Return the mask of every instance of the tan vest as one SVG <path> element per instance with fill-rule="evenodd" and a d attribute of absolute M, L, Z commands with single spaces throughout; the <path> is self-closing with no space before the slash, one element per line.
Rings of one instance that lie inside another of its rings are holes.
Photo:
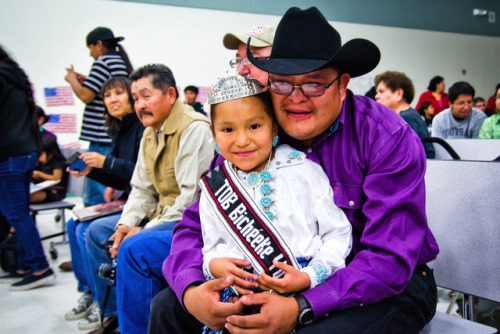
<path fill-rule="evenodd" d="M 160 214 L 165 206 L 171 206 L 175 201 L 180 192 L 175 176 L 174 163 L 178 153 L 179 147 L 179 141 L 187 127 L 194 121 L 204 121 L 209 123 L 207 118 L 194 110 L 191 106 L 185 105 L 178 99 L 177 99 L 163 129 L 159 143 L 157 137 L 156 130 L 150 127 L 146 128 L 143 137 L 142 146 L 146 170 L 147 174 L 154 186 L 159 198 L 155 213 L 150 218 L 150 220 L 154 218 Z"/>

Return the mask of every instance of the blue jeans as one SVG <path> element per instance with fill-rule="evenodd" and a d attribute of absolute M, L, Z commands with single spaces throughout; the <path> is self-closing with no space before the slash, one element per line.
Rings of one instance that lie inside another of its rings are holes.
<path fill-rule="evenodd" d="M 106 242 L 115 231 L 116 221 L 112 221 L 101 218 L 94 221 L 87 229 L 86 244 L 90 266 L 90 270 L 96 289 L 96 299 L 100 306 L 104 316 L 109 317 L 118 315 L 117 306 L 117 291 L 125 291 L 129 286 L 138 294 L 143 294 L 147 292 L 137 288 L 141 283 L 137 281 L 132 281 L 138 277 L 134 277 L 123 279 L 123 275 L 118 273 L 123 265 L 128 265 L 127 261 L 121 265 L 120 255 L 123 250 L 123 246 L 132 243 L 135 238 L 140 238 L 141 242 L 147 240 L 144 244 L 140 243 L 137 247 L 137 251 L 144 255 L 141 251 L 142 247 L 149 250 L 148 239 L 142 237 L 142 235 L 166 230 L 171 231 L 177 222 L 167 223 L 151 228 L 146 229 L 134 236 L 128 239 L 121 245 L 119 249 L 116 287 L 111 287 L 108 297 L 106 308 L 102 309 L 108 286 L 108 280 L 101 278 L 97 275 L 97 268 L 103 263 L 111 263 L 111 258 L 109 253 L 106 249 Z M 163 254 L 163 249 L 158 249 L 148 254 L 148 259 L 156 258 L 157 252 Z M 150 299 L 145 309 L 140 309 L 140 312 L 148 312 Z M 129 305 L 129 300 L 126 306 L 122 305 L 121 309 L 130 307 L 134 307 L 137 305 Z M 169 253 L 170 248 L 167 249 L 168 253 L 161 261 L 163 261 Z M 146 328 L 147 324 L 148 315 L 146 315 Z M 127 254 L 131 251 L 123 251 Z M 147 281 L 150 278 L 144 277 Z M 156 238 L 151 238 L 151 240 L 156 240 Z M 156 288 L 152 285 L 152 289 Z"/>
<path fill-rule="evenodd" d="M 111 262 L 111 257 L 106 247 L 107 241 L 114 232 L 114 229 L 122 213 L 104 217 L 95 220 L 86 229 L 85 243 L 89 267 L 88 272 L 92 282 L 92 287 L 94 287 L 93 295 L 94 301 L 98 302 L 102 312 L 105 317 L 109 317 L 116 316 L 116 296 L 115 287 L 111 286 L 105 310 L 103 307 L 104 301 L 108 287 L 109 280 L 98 276 L 97 271 L 101 264 Z"/>
<path fill-rule="evenodd" d="M 169 254 L 172 240 L 172 230 L 174 224 L 170 223 L 153 228 L 149 228 L 124 241 L 119 250 L 118 259 L 116 293 L 117 291 L 118 318 L 121 334 L 147 333 L 150 304 L 155 295 L 168 286 L 162 274 L 162 264 Z"/>
<path fill-rule="evenodd" d="M 100 183 L 91 179 L 86 177 L 84 181 L 83 192 L 83 202 L 85 206 L 90 206 L 100 204 L 105 202 L 103 195 L 106 187 Z M 91 142 L 89 146 L 89 152 L 96 152 L 106 156 L 111 152 L 111 145 L 104 145 L 99 143 Z"/>
<path fill-rule="evenodd" d="M 10 158 L 0 162 L 0 212 L 4 215 L 11 226 L 15 229 L 18 242 L 18 269 L 36 272 L 48 268 L 48 264 L 36 225 L 29 212 L 29 199 L 30 201 L 29 187 L 33 172 L 37 162 L 37 154 L 34 152 L 29 154 Z"/>
<path fill-rule="evenodd" d="M 88 227 L 96 220 L 92 220 L 83 222 L 78 220 L 70 219 L 67 223 L 67 232 L 71 253 L 71 258 L 73 267 L 73 271 L 78 282 L 78 292 L 91 292 L 94 300 L 97 298 L 95 292 L 96 290 L 92 274 L 86 244 L 86 236 Z M 115 226 L 121 216 L 121 212 L 100 218 L 103 220 L 110 220 Z"/>

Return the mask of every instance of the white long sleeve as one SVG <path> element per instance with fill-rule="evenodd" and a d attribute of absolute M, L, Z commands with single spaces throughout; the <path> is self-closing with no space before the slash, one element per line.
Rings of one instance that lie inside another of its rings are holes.
<path fill-rule="evenodd" d="M 276 215 L 272 222 L 289 247 L 297 258 L 301 257 L 310 261 L 308 266 L 302 269 L 311 277 L 311 288 L 318 284 L 317 275 L 312 266 L 319 263 L 326 269 L 326 277 L 330 277 L 334 272 L 345 266 L 345 259 L 350 252 L 352 239 L 351 226 L 342 210 L 335 206 L 333 199 L 333 193 L 326 175 L 320 166 L 309 160 L 301 153 L 300 159 L 291 159 L 287 156 L 293 149 L 286 145 L 282 145 L 277 148 L 275 157 L 269 167 L 273 180 L 269 183 L 273 190 L 271 197 L 274 202 L 270 209 Z M 208 200 L 207 195 L 203 190 L 200 199 L 200 215 L 204 245 L 203 249 L 205 273 L 212 258 L 229 257 L 247 259 L 219 221 Z M 247 192 L 257 203 L 263 196 L 257 188 L 246 188 Z M 246 174 L 239 171 L 238 175 L 246 185 Z"/>

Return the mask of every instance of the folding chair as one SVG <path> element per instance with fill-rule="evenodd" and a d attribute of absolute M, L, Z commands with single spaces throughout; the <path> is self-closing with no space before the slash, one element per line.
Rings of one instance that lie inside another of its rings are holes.
<path fill-rule="evenodd" d="M 498 204 L 498 179 L 499 164 L 494 162 L 442 160 L 438 161 L 428 160 L 426 176 L 426 207 L 429 226 L 437 240 L 440 250 L 436 260 L 428 264 L 434 271 L 437 286 L 464 293 L 463 319 L 438 311 L 434 318 L 421 332 L 425 334 L 470 333 L 478 334 L 485 333 L 496 333 L 498 329 L 474 322 L 474 298 L 478 297 L 500 302 L 500 281 L 497 276 L 500 271 L 500 263 L 497 246 L 500 239 L 499 221 L 500 211 Z"/>
<path fill-rule="evenodd" d="M 49 252 L 52 259 L 57 259 L 58 254 L 55 246 L 57 245 L 66 243 L 66 225 L 65 210 L 72 210 L 75 206 L 75 204 L 66 200 L 63 200 L 54 202 L 37 204 L 30 204 L 30 211 L 35 223 L 37 214 L 42 211 L 53 210 L 58 210 L 54 220 L 57 222 L 61 221 L 61 232 L 48 235 L 41 238 L 42 240 L 46 240 L 61 236 L 62 236 L 62 241 L 55 242 L 51 241 Z M 73 196 L 78 197 L 82 196 L 83 188 L 83 182 L 84 178 L 77 178 L 69 174 L 67 189 L 67 196 Z M 72 149 L 61 149 L 62 152 L 65 157 L 71 156 L 76 150 Z M 80 150 L 82 153 L 84 150 Z"/>

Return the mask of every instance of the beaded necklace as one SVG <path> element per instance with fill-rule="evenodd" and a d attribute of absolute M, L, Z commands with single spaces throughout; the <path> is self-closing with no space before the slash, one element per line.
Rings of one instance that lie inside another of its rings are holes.
<path fill-rule="evenodd" d="M 268 169 L 271 160 L 273 155 L 274 150 L 272 150 L 270 154 L 267 162 L 264 168 L 261 172 L 253 172 L 249 173 L 246 180 L 247 184 L 250 188 L 254 189 L 258 187 L 260 191 L 263 196 L 260 201 L 260 203 L 264 210 L 264 212 L 271 221 L 275 216 L 273 212 L 269 209 L 273 203 L 269 195 L 272 191 L 272 188 L 269 183 L 272 179 L 272 176 Z M 235 171 L 237 168 L 234 164 Z"/>

